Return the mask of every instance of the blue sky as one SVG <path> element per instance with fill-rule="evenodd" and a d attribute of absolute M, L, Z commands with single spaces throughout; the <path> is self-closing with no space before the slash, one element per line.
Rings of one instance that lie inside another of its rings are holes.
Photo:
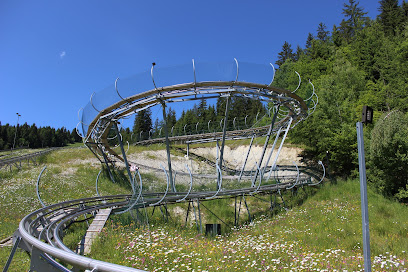
<path fill-rule="evenodd" d="M 236 58 L 240 61 L 259 63 L 275 62 L 285 40 L 295 49 L 297 45 L 304 47 L 308 33 L 316 34 L 318 23 L 323 22 L 331 31 L 334 24 L 338 25 L 343 17 L 342 8 L 346 0 L 238 1 L 192 1 L 103 1 L 74 1 L 42 0 L 30 1 L 0 0 L 0 120 L 3 125 L 7 123 L 15 125 L 17 121 L 17 112 L 21 114 L 19 123 L 36 124 L 40 126 L 65 127 L 72 130 L 78 122 L 77 111 L 88 103 L 90 95 L 112 84 L 117 77 L 124 78 L 150 69 L 152 62 L 156 62 L 158 66 L 165 67 L 188 63 L 193 59 L 200 61 L 224 61 Z M 372 19 L 378 15 L 378 0 L 359 0 L 360 4 Z"/>

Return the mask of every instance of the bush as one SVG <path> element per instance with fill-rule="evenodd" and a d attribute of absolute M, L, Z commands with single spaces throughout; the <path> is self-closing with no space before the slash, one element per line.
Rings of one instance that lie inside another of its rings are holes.
<path fill-rule="evenodd" d="M 369 180 L 375 184 L 375 185 L 384 195 L 398 198 L 401 201 L 406 202 L 408 198 L 407 190 L 408 180 L 408 116 L 400 111 L 394 111 L 383 115 L 375 125 L 371 133 L 370 156 L 370 172 L 368 176 Z"/>

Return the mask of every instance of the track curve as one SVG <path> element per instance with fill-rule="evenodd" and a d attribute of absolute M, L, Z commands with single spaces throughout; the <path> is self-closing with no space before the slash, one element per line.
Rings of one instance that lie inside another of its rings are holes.
<path fill-rule="evenodd" d="M 193 65 L 178 67 L 183 72 L 193 69 L 195 77 L 177 82 L 181 75 L 165 69 L 154 70 L 154 63 L 149 73 L 143 73 L 130 80 L 116 80 L 114 85 L 100 92 L 92 94 L 89 102 L 83 109 L 80 121 L 84 143 L 109 171 L 116 159 L 124 162 L 134 194 L 95 197 L 73 200 L 44 207 L 24 217 L 19 226 L 19 235 L 23 242 L 23 248 L 52 267 L 49 271 L 70 271 L 56 260 L 72 265 L 75 271 L 82 269 L 94 271 L 143 271 L 96 260 L 76 254 L 63 244 L 63 230 L 80 216 L 95 214 L 99 209 L 112 208 L 112 213 L 121 213 L 136 208 L 152 207 L 194 200 L 207 201 L 211 199 L 279 192 L 301 186 L 317 185 L 324 179 L 313 172 L 308 172 L 296 165 L 283 167 L 277 165 L 277 159 L 289 129 L 312 114 L 318 101 L 313 84 L 313 92 L 310 97 L 304 100 L 296 92 L 300 85 L 300 75 L 298 87 L 293 92 L 272 86 L 274 75 L 273 65 L 269 66 L 240 63 L 235 59 L 233 63 L 211 64 L 198 64 L 193 61 Z M 165 192 L 143 193 L 141 176 L 138 192 L 135 186 L 135 179 L 130 171 L 132 167 L 127 160 L 118 126 L 119 121 L 140 111 L 157 106 L 163 113 L 165 136 L 139 142 L 139 144 L 151 144 L 159 142 L 166 144 L 168 168 L 162 167 L 167 180 L 167 188 Z M 181 141 L 188 144 L 199 142 L 217 141 L 217 162 L 213 163 L 215 175 L 209 177 L 217 179 L 217 189 L 213 191 L 203 191 L 195 192 L 191 190 L 194 175 L 187 168 L 191 181 L 190 190 L 178 193 L 175 189 L 175 179 L 171 165 L 170 141 Z M 226 107 L 222 127 L 217 131 L 211 131 L 208 123 L 208 132 L 198 131 L 198 125 L 194 124 L 197 132 L 192 135 L 184 135 L 174 136 L 169 134 L 166 118 L 166 104 L 172 103 L 220 98 L 226 98 Z M 247 154 L 248 158 L 254 137 L 265 136 L 265 142 L 261 156 L 254 167 L 255 171 L 244 171 L 246 160 L 238 177 L 237 170 L 228 177 L 232 171 L 223 165 L 223 153 L 226 139 L 252 138 Z M 245 129 L 236 129 L 236 119 L 232 120 L 234 129 L 228 129 L 228 100 L 234 96 L 258 100 L 269 106 L 269 114 L 273 109 L 273 117 L 269 118 L 267 127 L 256 124 L 248 127 L 245 117 Z M 243 175 L 252 181 L 251 186 L 237 189 L 224 189 L 222 179 L 236 178 L 240 181 Z M 266 185 L 263 179 L 265 172 L 270 171 L 266 182 L 278 167 L 287 171 L 296 171 L 296 175 L 281 178 L 275 183 Z M 108 136 L 113 127 L 121 149 L 121 155 L 115 152 L 109 142 Z M 284 135 L 271 165 L 268 164 L 281 131 Z M 268 158 L 266 152 L 271 135 L 277 135 Z M 207 71 L 212 77 L 203 76 L 199 71 Z M 221 148 L 218 147 L 218 141 L 221 141 Z"/>
<path fill-rule="evenodd" d="M 42 252 L 45 259 L 56 266 L 62 266 L 54 258 L 69 264 L 78 269 L 85 269 L 93 271 L 109 271 L 113 272 L 126 271 L 144 271 L 137 269 L 118 265 L 96 260 L 76 254 L 63 244 L 61 235 L 65 227 L 71 222 L 80 216 L 97 212 L 99 209 L 112 208 L 114 213 L 122 211 L 133 204 L 134 208 L 141 208 L 149 206 L 177 203 L 181 200 L 186 201 L 200 199 L 198 200 L 205 201 L 216 193 L 215 191 L 210 191 L 206 192 L 177 192 L 179 193 L 169 192 L 160 204 L 155 204 L 162 198 L 164 193 L 144 193 L 143 196 L 144 201 L 136 204 L 130 202 L 132 195 L 120 195 L 86 198 L 63 202 L 45 207 L 35 211 L 23 218 L 19 225 L 19 232 L 24 242 L 24 247 L 32 254 L 34 249 Z M 298 186 L 312 185 L 310 178 L 305 178 L 301 180 L 268 185 L 262 185 L 257 188 L 250 188 L 227 190 L 219 191 L 217 197 L 219 198 L 243 195 L 249 195 L 255 193 L 259 194 L 268 193 L 280 190 L 284 190 Z"/>

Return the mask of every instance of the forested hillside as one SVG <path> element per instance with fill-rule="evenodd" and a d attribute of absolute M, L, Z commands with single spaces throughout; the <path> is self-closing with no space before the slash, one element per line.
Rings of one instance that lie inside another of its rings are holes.
<path fill-rule="evenodd" d="M 361 120 L 362 106 L 367 105 L 374 109 L 374 123 L 365 127 L 367 165 L 370 171 L 368 177 L 384 195 L 397 197 L 402 201 L 408 201 L 408 137 L 408 115 L 408 3 L 404 1 L 400 4 L 395 0 L 382 0 L 378 2 L 379 15 L 376 19 L 367 17 L 363 7 L 356 0 L 348 0 L 340 11 L 344 17 L 340 24 L 332 26 L 330 31 L 323 21 L 310 32 L 304 46 L 298 45 L 294 51 L 291 44 L 285 42 L 276 62 L 279 67 L 273 85 L 294 91 L 298 84 L 298 72 L 302 77 L 304 94 L 299 94 L 305 98 L 309 95 L 305 86 L 310 78 L 319 97 L 319 103 L 315 112 L 306 120 L 292 130 L 289 137 L 291 142 L 306 146 L 303 159 L 313 161 L 322 160 L 329 169 L 332 176 L 348 176 L 357 174 L 358 165 L 356 133 L 356 122 Z M 225 101 L 220 97 L 215 105 L 207 105 L 204 99 L 193 108 L 182 113 L 178 120 L 174 110 L 168 109 L 167 121 L 170 128 L 174 126 L 175 132 L 181 132 L 187 124 L 186 133 L 193 129 L 192 124 L 206 125 L 209 120 L 221 120 L 225 110 Z M 229 119 L 237 118 L 242 121 L 245 117 L 252 122 L 258 115 L 263 116 L 267 110 L 262 104 L 240 97 L 233 97 L 229 107 Z M 164 122 L 152 122 L 150 110 L 146 110 L 136 115 L 133 132 L 138 137 L 146 138 L 159 133 Z"/>
<path fill-rule="evenodd" d="M 400 6 L 397 0 L 383 0 L 378 2 L 379 16 L 373 19 L 367 17 L 363 7 L 353 0 L 349 0 L 340 12 L 345 16 L 340 24 L 332 27 L 332 31 L 328 31 L 324 23 L 318 24 L 316 34 L 309 33 L 304 49 L 298 46 L 295 53 L 286 41 L 277 61 L 280 66 L 275 83 L 279 86 L 290 89 L 296 88 L 298 81 L 295 71 L 302 75 L 303 79 L 311 79 L 315 85 L 319 100 L 319 104 L 313 115 L 294 129 L 290 135 L 290 141 L 306 145 L 305 156 L 325 161 L 328 155 L 331 172 L 336 175 L 347 176 L 356 172 L 358 168 L 356 133 L 356 122 L 361 120 L 362 105 L 371 106 L 374 110 L 374 124 L 367 126 L 365 130 L 368 167 L 370 172 L 367 177 L 385 195 L 398 197 L 401 201 L 407 201 L 408 159 L 408 115 L 408 3 L 404 1 Z"/>

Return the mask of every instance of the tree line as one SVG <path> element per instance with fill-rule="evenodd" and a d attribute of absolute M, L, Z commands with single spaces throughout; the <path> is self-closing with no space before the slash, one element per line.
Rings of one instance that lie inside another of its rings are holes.
<path fill-rule="evenodd" d="M 0 121 L 0 150 L 5 150 L 13 148 L 23 147 L 37 148 L 50 147 L 59 147 L 64 146 L 71 143 L 77 142 L 81 142 L 81 138 L 76 132 L 74 128 L 71 132 L 64 127 L 56 129 L 49 126 L 43 127 L 38 127 L 34 124 L 30 126 L 26 122 L 22 125 L 12 126 L 8 125 L 10 124 L 2 125 Z"/>
<path fill-rule="evenodd" d="M 221 129 L 220 122 L 225 117 L 226 107 L 226 102 L 227 98 L 223 97 L 219 97 L 214 105 L 208 105 L 208 101 L 203 98 L 190 109 L 182 111 L 180 118 L 177 119 L 175 110 L 170 107 L 166 108 L 166 118 L 169 135 L 179 135 L 201 133 L 215 130 L 219 131 Z M 258 115 L 260 118 L 266 114 L 266 107 L 260 101 L 240 96 L 233 96 L 228 103 L 228 116 L 227 129 L 240 128 L 242 129 L 253 124 Z M 150 109 L 146 109 L 138 112 L 135 117 L 133 128 L 133 134 L 136 140 L 143 140 L 152 137 L 164 136 L 164 121 L 157 118 L 153 124 L 152 119 L 152 113 Z"/>
<path fill-rule="evenodd" d="M 332 174 L 345 177 L 357 175 L 358 167 L 356 132 L 356 122 L 361 121 L 362 105 L 371 106 L 374 110 L 374 124 L 366 126 L 365 132 L 367 152 L 366 156 L 368 171 L 367 178 L 380 191 L 387 196 L 396 197 L 402 201 L 408 201 L 408 83 L 408 3 L 404 0 L 400 6 L 397 0 L 382 0 L 378 2 L 379 15 L 374 19 L 367 17 L 363 7 L 354 0 L 349 0 L 343 6 L 342 13 L 344 17 L 339 25 L 334 25 L 329 32 L 323 22 L 319 24 L 315 35 L 309 33 L 304 47 L 298 46 L 295 52 L 288 42 L 284 43 L 276 63 L 279 67 L 275 81 L 276 86 L 291 89 L 296 88 L 298 81 L 295 71 L 300 73 L 302 77 L 313 81 L 319 98 L 319 104 L 313 115 L 294 129 L 290 134 L 290 141 L 305 145 L 304 158 L 319 159 L 329 164 Z"/>

